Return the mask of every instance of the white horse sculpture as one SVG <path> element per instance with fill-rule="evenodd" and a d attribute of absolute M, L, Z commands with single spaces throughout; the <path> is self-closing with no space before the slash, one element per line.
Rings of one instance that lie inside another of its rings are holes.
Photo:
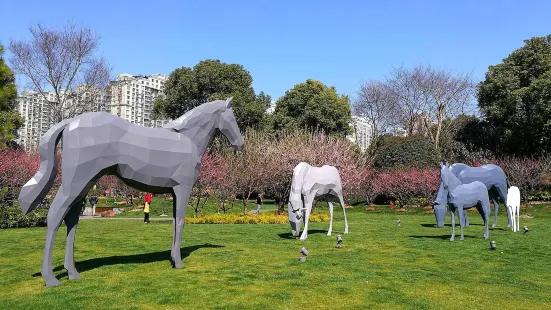
<path fill-rule="evenodd" d="M 520 192 L 517 186 L 511 186 L 508 191 L 507 196 L 507 206 L 509 214 L 511 218 L 512 224 L 512 231 L 515 232 L 519 231 L 519 224 L 520 202 Z"/>
<path fill-rule="evenodd" d="M 289 221 L 292 229 L 292 233 L 295 237 L 299 235 L 301 226 L 301 220 L 304 219 L 304 229 L 300 238 L 303 242 L 307 237 L 308 231 L 308 222 L 314 199 L 327 199 L 330 212 L 330 226 L 327 235 L 330 236 L 332 232 L 333 212 L 333 202 L 339 202 L 343 210 L 345 225 L 344 234 L 348 234 L 348 225 L 344 205 L 344 201 L 342 193 L 342 186 L 340 176 L 336 167 L 326 165 L 319 167 L 313 167 L 303 161 L 294 168 L 288 209 Z M 307 212 L 303 216 L 303 211 Z"/>

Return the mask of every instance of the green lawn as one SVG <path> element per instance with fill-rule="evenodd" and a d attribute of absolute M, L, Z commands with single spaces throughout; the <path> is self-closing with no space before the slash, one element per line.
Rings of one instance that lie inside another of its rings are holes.
<path fill-rule="evenodd" d="M 351 233 L 343 236 L 343 248 L 335 249 L 336 234 L 343 231 L 342 212 L 337 209 L 334 236 L 326 237 L 327 223 L 311 224 L 309 238 L 303 242 L 289 237 L 289 225 L 185 225 L 181 250 L 185 269 L 172 269 L 169 262 L 171 239 L 171 222 L 157 221 L 145 224 L 139 221 L 109 220 L 84 220 L 80 222 L 75 248 L 75 257 L 81 280 L 69 281 L 63 268 L 65 227 L 60 228 L 54 252 L 54 267 L 63 285 L 46 289 L 39 274 L 46 228 L 0 230 L 0 308 L 7 309 L 313 309 L 551 309 L 551 241 L 551 212 L 540 207 L 528 210 L 534 217 L 520 222 L 530 228 L 529 234 L 515 233 L 503 228 L 507 219 L 501 214 L 497 229 L 491 229 L 489 240 L 484 240 L 480 216 L 470 212 L 471 226 L 466 229 L 466 241 L 448 241 L 451 227 L 435 228 L 433 215 L 375 211 L 367 212 L 358 207 L 347 211 Z M 304 245 L 309 252 L 307 262 L 299 263 L 299 251 Z M 498 251 L 488 250 L 490 240 L 496 241 Z M 398 217 L 401 221 L 401 227 L 394 225 Z"/>

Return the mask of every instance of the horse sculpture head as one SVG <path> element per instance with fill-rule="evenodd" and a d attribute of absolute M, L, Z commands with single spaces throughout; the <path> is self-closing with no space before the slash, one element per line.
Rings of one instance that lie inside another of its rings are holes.
<path fill-rule="evenodd" d="M 199 128 L 206 129 L 200 138 L 210 140 L 204 145 L 208 145 L 216 129 L 220 130 L 227 138 L 232 146 L 238 150 L 242 149 L 244 142 L 231 106 L 232 97 L 226 100 L 218 100 L 204 104 L 188 112 L 182 116 L 168 123 L 164 127 L 181 133 L 190 132 L 192 135 L 197 133 Z"/>
<path fill-rule="evenodd" d="M 435 201 L 433 203 L 433 208 L 437 223 L 437 227 L 443 227 L 444 225 L 445 217 L 447 212 L 448 196 L 449 190 L 447 185 L 448 183 L 448 174 L 451 173 L 446 162 L 446 164 L 441 163 L 441 181 L 439 189 L 437 193 Z"/>
<path fill-rule="evenodd" d="M 238 150 L 241 150 L 244 142 L 235 117 L 231 106 L 231 102 L 232 98 L 230 98 L 225 101 L 226 106 L 225 110 L 221 112 L 218 122 L 218 129 L 226 136 L 233 147 Z"/>
<path fill-rule="evenodd" d="M 301 227 L 301 223 L 304 218 L 304 205 L 302 197 L 302 189 L 304 178 L 310 166 L 308 163 L 301 162 L 294 168 L 293 172 L 291 188 L 288 209 L 288 214 L 290 226 L 291 226 L 292 234 L 295 237 L 299 235 Z"/>

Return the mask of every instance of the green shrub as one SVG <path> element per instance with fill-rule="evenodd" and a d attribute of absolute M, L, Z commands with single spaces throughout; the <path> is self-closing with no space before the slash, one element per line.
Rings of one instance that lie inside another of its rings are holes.
<path fill-rule="evenodd" d="M 374 161 L 374 166 L 378 168 L 394 168 L 398 167 L 403 168 L 417 168 L 434 167 L 438 165 L 439 157 L 438 153 L 433 144 L 428 138 L 416 135 L 418 136 L 410 136 L 403 138 L 397 137 L 387 138 L 375 156 Z"/>
<path fill-rule="evenodd" d="M 284 213 L 279 215 L 272 213 L 260 213 L 262 214 L 244 215 L 246 216 L 235 214 L 212 214 L 203 216 L 198 218 L 196 217 L 185 217 L 185 224 L 288 224 L 288 215 Z M 315 213 L 310 215 L 309 222 L 324 222 L 329 221 L 329 215 L 324 213 Z"/>
<path fill-rule="evenodd" d="M 0 205 L 0 229 L 14 228 L 37 227 L 45 227 L 47 222 L 47 209 L 37 209 L 24 216 L 21 210 L 17 205 L 11 206 L 4 206 Z"/>

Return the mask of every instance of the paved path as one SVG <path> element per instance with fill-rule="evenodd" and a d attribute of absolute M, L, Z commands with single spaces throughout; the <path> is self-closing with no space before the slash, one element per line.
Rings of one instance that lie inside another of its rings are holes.
<path fill-rule="evenodd" d="M 277 209 L 261 209 L 260 211 L 261 213 L 270 212 L 277 211 Z M 248 214 L 257 214 L 257 210 L 255 209 L 250 211 L 249 210 Z"/>
<path fill-rule="evenodd" d="M 80 216 L 80 219 L 85 220 L 95 219 L 102 220 L 142 220 L 143 222 L 143 214 L 139 217 L 108 217 L 94 216 L 86 215 Z M 172 221 L 172 217 L 170 216 L 166 216 L 168 217 L 150 217 L 150 220 L 161 221 Z M 277 211 L 277 209 L 261 209 L 260 211 L 261 213 Z M 257 210 L 255 209 L 250 211 L 249 210 L 248 214 L 256 214 Z"/>
<path fill-rule="evenodd" d="M 80 216 L 80 219 L 87 220 L 92 220 L 90 219 L 97 220 L 139 220 L 143 221 L 144 220 L 143 216 L 141 217 L 110 217 L 90 216 Z M 150 221 L 172 221 L 173 218 L 169 216 L 165 217 L 150 217 Z"/>

